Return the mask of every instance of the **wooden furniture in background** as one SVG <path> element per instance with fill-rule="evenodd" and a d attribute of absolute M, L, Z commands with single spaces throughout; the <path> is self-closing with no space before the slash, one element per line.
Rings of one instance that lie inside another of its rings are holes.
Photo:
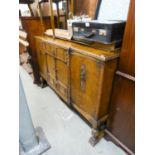
<path fill-rule="evenodd" d="M 34 73 L 33 72 L 30 63 L 29 65 L 29 61 L 30 57 L 28 52 L 29 44 L 27 41 L 27 33 L 23 31 L 20 30 L 19 33 L 19 55 L 20 65 L 22 65 L 25 70 L 30 74 Z"/>
<path fill-rule="evenodd" d="M 56 10 L 57 14 L 56 12 L 57 16 L 57 20 L 58 18 L 57 23 L 57 27 L 60 28 L 60 17 L 61 11 L 60 13 L 61 9 L 59 9 L 59 3 L 63 1 L 64 0 L 50 0 L 50 3 L 54 3 L 56 4 Z M 65 14 L 63 14 L 65 17 L 65 23 L 67 21 L 67 17 L 66 19 L 67 15 L 66 15 L 68 12 L 67 8 L 66 6 L 66 10 Z M 54 9 L 53 11 L 53 17 L 54 15 Z M 53 6 L 50 7 L 53 9 Z M 67 0 L 67 1 L 68 1 L 69 0 Z M 66 3 L 67 3 L 67 2 L 66 1 Z M 50 5 L 51 5 L 52 4 L 50 4 Z M 50 14 L 51 16 L 51 13 Z"/>
<path fill-rule="evenodd" d="M 114 82 L 114 86 L 112 95 L 111 104 L 111 112 L 109 121 L 108 126 L 109 131 L 117 138 L 120 142 L 128 147 L 128 153 L 133 154 L 130 152 L 135 152 L 135 82 L 134 78 L 135 74 L 135 0 L 131 0 L 128 17 L 124 36 L 121 52 L 120 57 L 119 68 L 116 74 Z"/>
<path fill-rule="evenodd" d="M 93 20 L 95 17 L 96 10 L 97 6 L 99 0 L 83 0 L 85 1 L 81 0 L 74 0 L 74 14 L 76 15 L 80 15 L 82 13 L 88 14 Z"/>
<path fill-rule="evenodd" d="M 27 50 L 28 45 L 29 47 L 29 43 L 25 40 L 27 40 L 27 33 L 23 31 L 20 30 L 19 33 L 19 54 L 22 54 L 26 52 Z"/>
<path fill-rule="evenodd" d="M 74 4 L 69 1 L 71 0 L 66 0 L 66 11 L 63 10 L 58 7 L 60 2 L 64 1 L 62 0 L 52 0 L 54 1 L 52 2 L 56 4 L 56 8 L 57 9 L 53 10 L 54 17 L 55 15 L 57 19 L 57 27 L 55 28 L 67 29 L 67 22 L 69 10 L 70 12 L 72 8 L 73 10 L 73 6 Z M 43 1 L 39 1 L 40 10 L 42 14 L 42 16 L 51 16 L 50 4 L 50 0 L 41 0 Z M 31 7 L 32 7 L 34 16 L 38 16 L 38 8 L 36 4 L 32 4 Z"/>
<path fill-rule="evenodd" d="M 35 50 L 36 52 L 35 43 L 34 36 L 37 35 L 42 35 L 44 33 L 42 27 L 40 20 L 40 18 L 38 17 L 20 17 L 23 29 L 27 32 L 28 36 L 27 41 L 28 39 L 29 45 L 29 53 L 31 57 L 31 60 L 30 60 L 34 73 L 33 71 L 34 77 L 34 83 L 40 84 L 38 83 L 40 83 L 38 72 L 38 67 L 36 61 L 36 55 Z M 51 26 L 50 17 L 43 17 L 43 18 L 45 29 L 47 29 L 51 28 Z M 56 16 L 55 18 L 55 25 L 56 23 Z"/>
<path fill-rule="evenodd" d="M 119 53 L 117 51 L 113 52 L 100 50 L 89 47 L 75 43 L 58 39 L 54 39 L 47 37 L 36 36 L 37 61 L 38 59 L 39 73 L 42 80 L 46 80 L 47 82 L 64 101 L 71 107 L 80 113 L 91 125 L 93 130 L 92 135 L 90 139 L 90 144 L 95 145 L 104 134 L 102 127 L 107 119 L 109 115 L 109 103 L 113 80 L 114 74 L 116 70 L 117 64 L 117 58 L 119 57 Z"/>
<path fill-rule="evenodd" d="M 33 15 L 34 17 L 33 9 L 31 5 L 31 4 L 35 2 L 35 0 L 19 0 L 19 4 L 27 4 L 30 12 L 32 17 Z"/>
<path fill-rule="evenodd" d="M 24 16 L 20 17 L 23 29 L 27 32 L 28 36 L 28 41 L 30 45 L 31 52 L 35 51 L 35 45 L 34 36 L 37 35 L 42 35 L 44 33 L 42 27 L 40 20 L 40 18 L 38 17 L 22 17 Z M 45 30 L 46 29 L 52 28 L 51 27 L 50 17 L 43 17 L 43 21 L 45 26 Z"/>

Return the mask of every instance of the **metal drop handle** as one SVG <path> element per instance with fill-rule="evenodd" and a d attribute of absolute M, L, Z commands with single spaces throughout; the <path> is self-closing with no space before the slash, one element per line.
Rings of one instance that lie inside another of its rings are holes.
<path fill-rule="evenodd" d="M 83 63 L 83 65 L 81 65 L 80 72 L 80 82 L 81 90 L 84 91 L 86 86 L 86 67 Z"/>

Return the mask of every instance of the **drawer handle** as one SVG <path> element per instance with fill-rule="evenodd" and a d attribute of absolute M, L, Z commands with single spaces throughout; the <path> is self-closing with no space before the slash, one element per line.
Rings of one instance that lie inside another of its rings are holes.
<path fill-rule="evenodd" d="M 89 38 L 90 38 L 94 36 L 94 33 L 93 32 L 87 33 L 81 32 L 84 37 Z"/>
<path fill-rule="evenodd" d="M 81 90 L 84 91 L 85 91 L 86 83 L 86 66 L 83 64 L 82 63 L 80 70 L 80 82 Z"/>

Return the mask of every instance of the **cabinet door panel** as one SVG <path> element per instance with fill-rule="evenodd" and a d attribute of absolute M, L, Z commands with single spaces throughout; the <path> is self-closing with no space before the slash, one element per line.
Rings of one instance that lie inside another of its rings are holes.
<path fill-rule="evenodd" d="M 59 82 L 60 80 L 62 84 L 67 85 L 68 85 L 68 67 L 64 62 L 57 60 L 56 61 L 57 74 L 57 78 Z"/>
<path fill-rule="evenodd" d="M 66 101 L 68 101 L 69 98 L 68 87 L 60 82 L 61 81 L 57 81 L 57 90 L 62 98 Z"/>
<path fill-rule="evenodd" d="M 47 79 L 48 83 L 52 86 L 50 87 L 56 88 L 56 73 L 55 58 L 54 57 L 47 53 L 46 56 L 47 67 L 48 81 Z"/>
<path fill-rule="evenodd" d="M 57 81 L 56 81 L 55 77 L 54 77 L 48 73 L 48 80 L 47 80 L 50 86 L 54 89 L 56 89 L 57 85 Z"/>
<path fill-rule="evenodd" d="M 66 101 L 68 102 L 69 96 L 69 88 L 68 84 L 69 78 L 69 65 L 68 67 L 69 59 L 69 55 L 68 50 L 64 49 L 53 44 L 50 44 L 46 42 L 45 45 L 46 53 L 47 71 L 48 76 L 48 80 L 47 80 L 50 86 L 55 89 L 58 94 Z"/>
<path fill-rule="evenodd" d="M 95 117 L 95 112 L 96 106 L 99 102 L 99 94 L 100 80 L 102 75 L 101 72 L 101 68 L 102 64 L 100 64 L 93 59 L 90 58 L 74 52 L 74 53 L 71 54 L 71 97 L 73 104 L 74 104 L 83 111 L 89 115 Z"/>
<path fill-rule="evenodd" d="M 60 47 L 56 47 L 56 50 L 55 57 L 60 60 L 66 63 L 67 63 L 69 57 L 68 50 L 64 49 Z"/>
<path fill-rule="evenodd" d="M 47 43 L 45 43 L 45 48 L 46 52 L 53 56 L 55 56 L 55 46 L 51 44 Z"/>
<path fill-rule="evenodd" d="M 62 61 L 58 59 L 56 59 L 56 65 L 57 81 L 57 88 L 59 92 L 62 96 L 63 97 L 67 99 L 68 97 L 68 91 L 69 87 L 68 85 L 69 81 L 68 83 L 69 79 L 69 67 Z"/>
<path fill-rule="evenodd" d="M 55 76 L 56 72 L 55 74 L 56 70 L 55 65 L 55 61 L 54 57 L 50 56 L 52 55 L 47 54 L 46 56 L 47 62 L 47 70 L 48 74 L 51 74 L 49 75 L 55 77 L 56 75 Z"/>

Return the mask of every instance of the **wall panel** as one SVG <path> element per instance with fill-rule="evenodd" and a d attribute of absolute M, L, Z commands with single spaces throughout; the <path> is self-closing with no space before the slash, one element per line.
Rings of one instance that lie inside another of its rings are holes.
<path fill-rule="evenodd" d="M 130 5 L 126 27 L 120 56 L 120 60 L 117 73 L 115 78 L 111 101 L 110 118 L 108 122 L 108 129 L 120 142 L 126 146 L 133 152 L 135 152 L 135 82 L 134 78 L 135 74 L 135 0 L 131 0 Z"/>

